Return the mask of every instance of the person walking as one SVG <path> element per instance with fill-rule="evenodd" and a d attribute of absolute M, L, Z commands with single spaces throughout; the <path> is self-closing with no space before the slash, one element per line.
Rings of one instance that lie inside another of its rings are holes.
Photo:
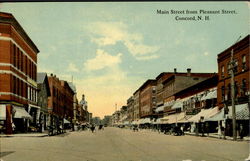
<path fill-rule="evenodd" d="M 95 126 L 92 124 L 91 128 L 90 128 L 92 132 L 93 134 L 95 130 Z"/>
<path fill-rule="evenodd" d="M 218 131 L 218 135 L 221 140 L 222 136 L 222 128 L 221 121 L 218 122 L 218 128 L 217 126 Z"/>

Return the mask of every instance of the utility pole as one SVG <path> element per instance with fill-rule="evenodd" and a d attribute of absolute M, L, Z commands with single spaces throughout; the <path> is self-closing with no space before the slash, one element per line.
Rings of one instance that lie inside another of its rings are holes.
<path fill-rule="evenodd" d="M 235 62 L 233 58 L 234 52 L 233 48 L 231 51 L 230 69 L 231 71 L 231 94 L 232 110 L 232 114 L 233 130 L 233 140 L 235 141 L 237 140 L 236 125 L 236 119 L 235 104 L 235 90 L 234 75 L 234 71 L 236 63 Z M 241 37 L 241 35 L 236 42 L 235 45 L 238 42 Z"/>

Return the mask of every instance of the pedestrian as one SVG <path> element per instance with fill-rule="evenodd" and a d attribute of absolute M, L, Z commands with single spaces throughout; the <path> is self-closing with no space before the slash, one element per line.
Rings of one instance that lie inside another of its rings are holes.
<path fill-rule="evenodd" d="M 240 124 L 239 131 L 240 139 L 243 139 L 244 133 L 243 126 L 244 125 Z"/>
<path fill-rule="evenodd" d="M 94 133 L 95 129 L 95 127 L 96 126 L 92 125 L 91 128 L 92 133 Z"/>
<path fill-rule="evenodd" d="M 182 125 L 181 128 L 181 135 L 184 135 L 184 125 Z"/>
<path fill-rule="evenodd" d="M 219 121 L 218 126 L 216 129 L 218 130 L 217 133 L 220 139 L 221 139 L 222 136 L 221 125 Z"/>
<path fill-rule="evenodd" d="M 207 121 L 205 124 L 205 131 L 207 134 L 208 137 L 209 135 L 209 123 Z"/>

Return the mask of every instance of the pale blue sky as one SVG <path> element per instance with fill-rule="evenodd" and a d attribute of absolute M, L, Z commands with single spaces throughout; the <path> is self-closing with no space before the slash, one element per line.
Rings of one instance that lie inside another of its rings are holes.
<path fill-rule="evenodd" d="M 154 78 L 160 73 L 166 71 L 173 71 L 174 68 L 181 72 L 186 71 L 186 68 L 192 68 L 192 72 L 217 72 L 217 54 L 223 51 L 235 42 L 240 35 L 243 37 L 249 34 L 249 4 L 245 2 L 139 2 L 136 3 L 120 2 L 92 3 L 88 2 L 78 3 L 63 2 L 59 3 L 4 3 L 0 4 L 0 11 L 12 13 L 16 18 L 39 49 L 38 60 L 38 70 L 56 74 L 59 78 L 71 81 L 72 74 L 78 91 L 78 98 L 84 92 L 89 103 L 89 109 L 94 115 L 103 117 L 103 115 L 112 114 L 115 108 L 115 102 L 119 107 L 127 103 L 125 102 L 141 84 L 148 79 Z M 223 9 L 228 10 L 235 10 L 238 14 L 222 15 L 224 14 L 210 15 L 210 21 L 177 21 L 173 18 L 177 15 L 156 14 L 157 9 L 166 10 L 219 10 Z"/>

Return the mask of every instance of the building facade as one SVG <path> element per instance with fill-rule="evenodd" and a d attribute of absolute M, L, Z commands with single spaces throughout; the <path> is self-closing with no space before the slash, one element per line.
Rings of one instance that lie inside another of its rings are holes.
<path fill-rule="evenodd" d="M 167 114 L 174 112 L 171 108 L 176 98 L 175 99 L 174 93 L 176 93 L 184 89 L 194 85 L 216 74 L 214 73 L 191 73 L 191 69 L 189 67 L 187 70 L 187 73 L 176 73 L 173 75 L 169 77 L 164 81 L 162 82 L 163 86 L 163 92 L 164 104 L 166 105 L 164 109 L 164 113 Z"/>
<path fill-rule="evenodd" d="M 35 122 L 38 118 L 40 109 L 37 105 L 37 85 L 36 81 L 37 75 L 37 54 L 40 52 L 36 46 L 23 29 L 12 14 L 0 12 L 0 77 L 0 94 L 1 114 L 3 114 L 1 123 L 4 124 L 5 129 L 5 133 L 10 134 L 13 132 L 13 125 L 16 131 L 20 131 L 21 132 L 26 131 L 29 125 L 30 119 Z M 33 116 L 34 117 L 30 117 L 28 113 L 32 112 Z M 31 109 L 35 108 L 36 110 Z"/>
<path fill-rule="evenodd" d="M 249 35 L 237 43 L 233 45 L 224 51 L 219 54 L 217 59 L 218 63 L 218 72 L 219 76 L 218 91 L 218 107 L 223 108 L 225 104 L 231 105 L 231 79 L 230 68 L 231 53 L 232 49 L 234 53 L 233 58 L 235 62 L 234 72 L 234 76 L 235 96 L 237 100 L 236 103 L 240 104 L 249 102 L 249 85 L 250 87 L 249 79 L 250 75 L 249 66 Z"/>
<path fill-rule="evenodd" d="M 134 120 L 134 99 L 132 95 L 127 101 L 128 113 L 128 121 L 131 122 Z"/>
<path fill-rule="evenodd" d="M 50 97 L 50 90 L 49 85 L 48 78 L 46 73 L 38 73 L 37 75 L 38 93 L 38 105 L 41 109 L 39 123 L 40 123 L 40 127 L 39 127 L 41 132 L 42 132 L 47 129 L 48 123 L 49 114 L 48 113 L 48 97 Z"/>
<path fill-rule="evenodd" d="M 155 116 L 155 112 L 154 111 L 156 107 L 156 80 L 147 80 L 140 88 L 140 106 L 139 106 L 141 113 L 141 117 L 153 117 Z"/>
<path fill-rule="evenodd" d="M 140 105 L 140 90 L 139 89 L 135 91 L 133 95 L 134 99 L 134 107 L 133 114 L 134 112 L 133 116 L 134 114 L 134 119 L 132 120 L 139 120 L 141 116 Z"/>

